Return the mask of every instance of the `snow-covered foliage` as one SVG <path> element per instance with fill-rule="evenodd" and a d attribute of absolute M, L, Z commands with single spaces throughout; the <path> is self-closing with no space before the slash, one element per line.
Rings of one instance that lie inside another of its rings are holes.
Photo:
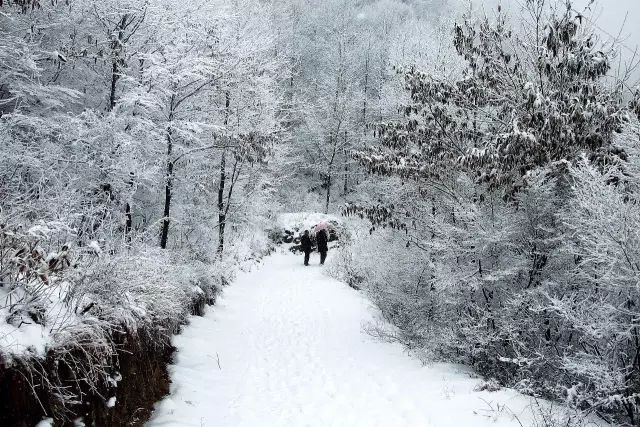
<path fill-rule="evenodd" d="M 397 116 L 397 102 L 405 97 L 400 79 L 394 73 L 393 66 L 410 62 L 429 63 L 449 55 L 454 49 L 439 49 L 427 41 L 445 34 L 439 19 L 448 12 L 445 0 L 411 1 L 379 0 L 363 2 L 328 0 L 317 2 L 305 0 L 278 1 L 278 21 L 281 25 L 279 44 L 286 52 L 293 65 L 291 79 L 285 89 L 288 95 L 287 104 L 290 114 L 291 137 L 294 143 L 290 145 L 287 156 L 295 171 L 284 184 L 292 187 L 287 189 L 287 202 L 295 202 L 289 209 L 293 211 L 322 211 L 326 213 L 339 211 L 340 203 L 351 195 L 364 178 L 351 154 L 351 150 L 360 149 L 374 138 L 368 127 L 373 123 Z M 286 167 L 281 173 L 288 173 Z"/>
<path fill-rule="evenodd" d="M 276 244 L 286 244 L 291 252 L 297 253 L 302 251 L 301 240 L 304 233 L 308 230 L 314 251 L 316 247 L 316 235 L 319 230 L 325 230 L 328 234 L 328 240 L 331 248 L 337 247 L 349 241 L 351 235 L 349 229 L 342 219 L 335 216 L 326 214 L 309 212 L 301 212 L 297 213 L 285 213 L 278 215 L 274 223 L 267 227 L 269 237 L 272 242 Z"/>
<path fill-rule="evenodd" d="M 341 238 L 347 238 L 347 231 L 341 219 L 333 215 L 309 212 L 302 212 L 300 213 L 285 213 L 278 215 L 276 220 L 272 227 L 270 227 L 269 232 L 273 240 L 277 243 L 286 243 L 299 242 L 299 239 L 306 230 L 313 234 L 316 230 L 317 226 L 323 223 L 328 224 L 330 240 L 335 240 Z"/>
<path fill-rule="evenodd" d="M 272 6 L 251 0 L 232 3 L 214 0 L 176 3 L 162 0 L 75 2 L 0 2 L 0 240 L 0 369 L 18 368 L 40 392 L 47 394 L 48 408 L 57 423 L 72 415 L 74 406 L 107 392 L 117 366 L 124 336 L 169 349 L 171 336 L 207 302 L 212 303 L 217 293 L 247 261 L 256 261 L 271 249 L 262 224 L 270 211 L 278 208 L 273 196 L 273 171 L 266 166 L 281 128 L 281 96 L 276 89 L 287 65 L 275 48 L 275 34 L 269 18 Z M 51 373 L 49 360 L 62 370 L 73 365 L 77 385 Z M 104 402 L 117 401 L 110 395 L 103 395 Z"/>
<path fill-rule="evenodd" d="M 610 71 L 615 51 L 606 49 L 570 3 L 559 2 L 549 5 L 543 0 L 527 1 L 526 12 L 529 25 L 519 32 L 512 30 L 506 14 L 498 13 L 495 20 L 485 18 L 477 22 L 472 16 L 466 16 L 463 23 L 455 25 L 453 43 L 460 58 L 467 66 L 461 77 L 452 81 L 414 67 L 403 70 L 406 88 L 411 97 L 410 101 L 401 107 L 407 120 L 382 124 L 377 130 L 384 144 L 356 153 L 356 158 L 371 171 L 382 174 L 392 173 L 411 179 L 440 181 L 445 178 L 454 179 L 456 171 L 463 171 L 480 184 L 485 183 L 508 194 L 523 186 L 522 177 L 536 168 L 553 162 L 574 159 L 584 149 L 603 162 L 616 158 L 617 153 L 608 151 L 612 134 L 621 130 L 628 117 L 621 91 L 622 85 L 608 85 L 604 78 Z"/>
<path fill-rule="evenodd" d="M 476 197 L 471 180 L 459 182 L 454 188 L 457 200 L 434 198 L 435 203 L 425 203 L 423 211 L 412 205 L 412 213 L 422 221 L 400 232 L 380 231 L 355 235 L 350 246 L 342 248 L 337 260 L 340 278 L 363 289 L 381 309 L 386 319 L 398 327 L 390 338 L 398 340 L 413 349 L 448 360 L 459 360 L 471 364 L 484 374 L 534 396 L 545 396 L 560 400 L 577 409 L 587 409 L 635 418 L 637 414 L 636 396 L 638 392 L 636 357 L 637 352 L 636 329 L 639 271 L 636 265 L 640 249 L 637 173 L 640 160 L 636 153 L 640 140 L 637 134 L 629 133 L 621 137 L 620 144 L 628 155 L 628 164 L 600 169 L 585 158 L 568 168 L 564 184 L 546 174 L 528 177 L 528 185 L 511 203 L 488 195 L 482 202 Z"/>
<path fill-rule="evenodd" d="M 520 28 L 500 10 L 494 19 L 468 17 L 455 28 L 453 44 L 467 67 L 460 78 L 449 78 L 412 68 L 403 70 L 411 101 L 403 108 L 406 118 L 379 126 L 380 141 L 353 154 L 368 171 L 391 183 L 386 194 L 372 193 L 374 205 L 358 201 L 344 208 L 347 215 L 368 219 L 377 232 L 359 239 L 340 254 L 340 275 L 364 288 L 390 321 L 398 327 L 391 337 L 423 352 L 469 363 L 488 377 L 533 395 L 556 398 L 579 410 L 591 410 L 636 424 L 640 415 L 636 328 L 638 299 L 638 220 L 638 133 L 624 85 L 608 75 L 614 53 L 602 46 L 584 18 L 565 2 L 535 0 L 525 3 Z"/>

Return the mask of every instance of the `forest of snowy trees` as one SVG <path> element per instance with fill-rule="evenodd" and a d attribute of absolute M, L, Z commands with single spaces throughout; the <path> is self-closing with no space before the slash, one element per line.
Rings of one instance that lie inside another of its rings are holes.
<path fill-rule="evenodd" d="M 527 393 L 565 401 L 574 407 L 622 419 L 631 425 L 639 425 L 640 347 L 638 336 L 640 267 L 639 140 L 637 92 L 629 84 L 633 66 L 614 70 L 616 47 L 602 43 L 590 22 L 567 2 L 527 1 L 518 26 L 499 11 L 490 18 L 465 17 L 455 24 L 451 40 L 462 68 L 453 76 L 408 66 L 400 70 L 409 99 L 402 104 L 404 119 L 375 124 L 379 142 L 352 153 L 367 171 L 390 180 L 377 205 L 349 204 L 346 213 L 368 218 L 374 226 L 390 227 L 402 232 L 391 239 L 400 255 L 379 265 L 375 252 L 388 247 L 390 240 L 371 237 L 372 256 L 346 251 L 343 266 L 347 279 L 362 283 L 397 331 L 380 333 L 438 357 L 471 364 L 482 374 Z"/>
<path fill-rule="evenodd" d="M 365 292 L 395 329 L 376 332 L 430 358 L 466 363 L 482 375 L 527 394 L 549 398 L 627 425 L 640 425 L 640 92 L 634 86 L 634 63 L 619 60 L 619 45 L 604 39 L 582 9 L 563 0 L 520 0 L 517 7 L 480 10 L 444 0 L 189 0 L 0 0 L 0 403 L 0 425 L 34 425 L 45 415 L 70 422 L 80 414 L 103 425 L 140 425 L 149 417 L 150 406 L 166 392 L 165 366 L 171 352 L 171 337 L 180 331 L 191 314 L 200 314 L 239 270 L 274 250 L 266 232 L 280 212 L 316 211 L 343 215 L 353 231 L 335 256 L 332 273 Z M 122 396 L 117 415 L 103 413 L 119 382 L 132 389 L 130 406 Z"/>

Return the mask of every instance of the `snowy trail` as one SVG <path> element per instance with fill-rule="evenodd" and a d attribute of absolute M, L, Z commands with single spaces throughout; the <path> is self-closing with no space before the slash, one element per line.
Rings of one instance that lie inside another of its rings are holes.
<path fill-rule="evenodd" d="M 192 323 L 175 341 L 178 351 L 176 362 L 171 368 L 172 394 L 159 403 L 149 426 L 476 426 L 520 426 L 511 413 L 516 413 L 522 422 L 529 400 L 510 389 L 493 393 L 472 391 L 479 382 L 460 368 L 445 364 L 424 366 L 404 353 L 399 345 L 378 342 L 362 332 L 362 325 L 373 318 L 375 311 L 362 295 L 328 276 L 319 265 L 304 268 L 300 257 L 279 253 L 266 259 L 259 269 L 241 274 L 204 318 L 193 318 Z M 495 409 L 505 404 L 509 410 L 491 411 L 489 404 Z"/>

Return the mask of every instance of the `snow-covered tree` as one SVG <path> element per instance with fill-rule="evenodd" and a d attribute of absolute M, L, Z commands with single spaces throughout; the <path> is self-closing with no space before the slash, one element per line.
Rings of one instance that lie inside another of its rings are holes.
<path fill-rule="evenodd" d="M 365 260 L 355 272 L 370 269 L 368 290 L 390 320 L 401 327 L 398 338 L 410 345 L 427 348 L 448 358 L 461 357 L 484 373 L 523 390 L 567 400 L 580 409 L 591 408 L 637 419 L 635 369 L 626 356 L 635 354 L 632 332 L 634 298 L 626 292 L 607 293 L 605 283 L 613 271 L 625 273 L 625 280 L 616 278 L 616 287 L 633 275 L 633 262 L 626 262 L 625 251 L 633 261 L 633 238 L 628 229 L 634 209 L 631 171 L 633 167 L 631 143 L 618 143 L 617 134 L 629 125 L 629 111 L 625 102 L 624 85 L 608 76 L 615 51 L 605 49 L 588 23 L 569 3 L 539 1 L 527 1 L 517 24 L 499 9 L 495 19 L 467 17 L 454 27 L 453 45 L 465 66 L 460 75 L 420 70 L 410 66 L 402 69 L 409 100 L 401 107 L 405 119 L 386 122 L 377 128 L 378 141 L 353 155 L 369 172 L 396 183 L 386 195 L 378 193 L 379 203 L 373 206 L 350 204 L 345 213 L 369 219 L 375 227 L 395 228 L 402 232 L 390 238 L 398 260 L 410 256 L 416 263 L 402 264 L 396 280 Z M 604 252 L 612 256 L 600 264 L 607 269 L 588 273 Z M 608 242 L 598 235 L 611 235 L 611 248 L 590 246 Z M 626 315 L 614 316 L 612 310 L 625 306 Z M 594 234 L 586 231 L 589 222 Z"/>
<path fill-rule="evenodd" d="M 486 17 L 476 24 L 469 15 L 460 26 L 456 23 L 453 44 L 466 65 L 461 78 L 451 82 L 411 67 L 405 74 L 406 87 L 412 100 L 403 107 L 407 120 L 399 123 L 389 123 L 378 128 L 384 145 L 358 157 L 364 165 L 375 171 L 401 174 L 408 178 L 440 181 L 453 170 L 466 172 L 479 182 L 489 183 L 491 188 L 501 188 L 507 195 L 523 186 L 522 177 L 535 168 L 548 166 L 554 162 L 575 159 L 584 149 L 606 159 L 612 135 L 621 129 L 627 117 L 620 87 L 605 80 L 611 66 L 613 51 L 607 51 L 598 43 L 597 36 L 570 4 L 557 4 L 549 10 L 545 0 L 529 2 L 525 12 L 531 13 L 530 24 L 519 32 L 514 32 L 505 13 L 499 13 L 494 23 Z"/>

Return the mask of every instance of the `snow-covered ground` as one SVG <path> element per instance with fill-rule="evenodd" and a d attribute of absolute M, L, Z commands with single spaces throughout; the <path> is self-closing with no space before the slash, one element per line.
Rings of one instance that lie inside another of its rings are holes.
<path fill-rule="evenodd" d="M 260 268 L 241 274 L 233 285 L 226 289 L 218 304 L 202 318 L 193 318 L 192 324 L 174 340 L 178 350 L 176 362 L 171 368 L 173 383 L 170 396 L 159 403 L 148 426 L 436 426 L 440 427 L 531 426 L 531 400 L 511 390 L 474 392 L 480 381 L 463 368 L 445 364 L 424 365 L 405 353 L 400 345 L 378 342 L 362 331 L 362 326 L 376 317 L 376 311 L 362 295 L 343 284 L 327 276 L 315 257 L 312 267 L 303 267 L 302 258 L 280 252 L 266 259 Z"/>

